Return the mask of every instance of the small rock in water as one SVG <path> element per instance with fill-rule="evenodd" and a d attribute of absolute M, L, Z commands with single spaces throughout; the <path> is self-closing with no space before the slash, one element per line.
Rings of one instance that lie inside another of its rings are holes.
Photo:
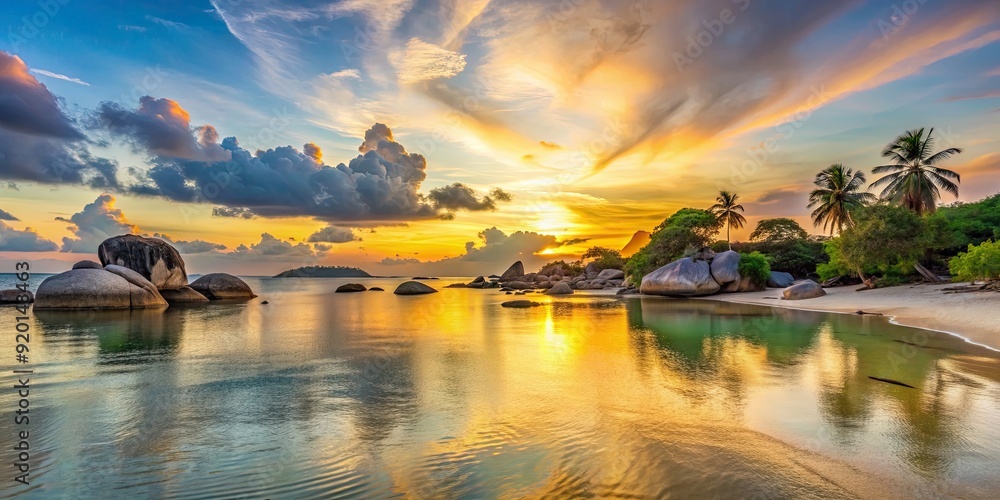
<path fill-rule="evenodd" d="M 380 287 L 372 287 L 367 290 L 369 291 L 384 291 L 384 289 Z"/>
<path fill-rule="evenodd" d="M 266 300 L 265 300 L 261 302 L 262 305 L 266 305 L 270 303 Z"/>
<path fill-rule="evenodd" d="M 341 286 L 336 289 L 335 293 L 350 293 L 363 292 L 367 290 L 367 289 L 364 285 L 355 283 L 350 283 Z"/>
<path fill-rule="evenodd" d="M 535 302 L 528 300 L 516 300 L 502 303 L 501 306 L 507 308 L 528 308 L 537 307 L 542 305 L 541 303 Z"/>

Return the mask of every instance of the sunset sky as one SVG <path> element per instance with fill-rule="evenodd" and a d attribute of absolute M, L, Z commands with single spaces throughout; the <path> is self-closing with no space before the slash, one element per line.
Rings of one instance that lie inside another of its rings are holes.
<path fill-rule="evenodd" d="M 164 235 L 182 251 L 190 273 L 226 272 L 265 275 L 301 265 L 351 265 L 381 275 L 469 275 L 501 272 L 517 258 L 533 269 L 546 259 L 575 259 L 589 246 L 623 247 L 636 230 L 650 230 L 679 207 L 710 207 L 720 188 L 739 192 L 751 225 L 733 236 L 744 240 L 760 218 L 792 216 L 814 233 L 805 204 L 816 171 L 839 162 L 870 173 L 886 143 L 909 128 L 934 127 L 938 148 L 961 147 L 964 152 L 944 165 L 962 174 L 960 200 L 973 201 L 1000 191 L 1000 1 L 816 1 L 406 0 L 216 0 L 175 2 L 44 0 L 4 3 L 0 26 L 0 272 L 12 272 L 14 260 L 32 260 L 38 270 L 61 271 L 77 260 L 94 257 L 100 240 L 121 233 Z"/>

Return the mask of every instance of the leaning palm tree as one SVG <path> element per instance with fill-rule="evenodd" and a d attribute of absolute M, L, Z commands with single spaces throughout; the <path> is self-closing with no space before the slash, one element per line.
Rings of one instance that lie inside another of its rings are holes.
<path fill-rule="evenodd" d="M 747 221 L 744 216 L 737 212 L 744 212 L 744 207 L 736 202 L 740 195 L 726 191 L 720 191 L 719 195 L 716 199 L 717 203 L 708 210 L 717 216 L 716 217 L 726 225 L 727 233 L 727 242 L 731 251 L 730 229 L 734 227 L 738 229 L 743 228 Z"/>
<path fill-rule="evenodd" d="M 842 231 L 845 226 L 853 226 L 853 221 L 850 215 L 851 211 L 868 203 L 875 201 L 875 196 L 862 190 L 866 182 L 866 178 L 863 172 L 856 171 L 841 164 L 834 164 L 817 174 L 814 183 L 818 187 L 810 193 L 808 208 L 815 208 L 811 215 L 814 226 L 818 226 L 822 223 L 824 232 L 829 228 L 831 234 Z"/>
<path fill-rule="evenodd" d="M 932 139 L 933 128 L 924 136 L 924 128 L 909 131 L 898 137 L 883 150 L 882 156 L 891 159 L 892 164 L 875 167 L 872 174 L 888 174 L 874 182 L 871 187 L 885 186 L 879 198 L 899 204 L 919 214 L 934 211 L 942 189 L 957 197 L 960 177 L 956 172 L 935 166 L 940 162 L 962 152 L 960 148 L 949 148 L 932 154 L 934 140 Z"/>

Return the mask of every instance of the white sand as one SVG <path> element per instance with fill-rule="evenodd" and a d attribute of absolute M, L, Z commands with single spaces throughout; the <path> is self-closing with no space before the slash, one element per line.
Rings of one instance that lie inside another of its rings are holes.
<path fill-rule="evenodd" d="M 1000 292 L 945 293 L 942 289 L 960 284 L 950 283 L 938 285 L 925 284 L 909 285 L 857 292 L 855 287 L 826 288 L 827 296 L 812 299 L 789 301 L 781 299 L 781 289 L 770 289 L 760 292 L 715 295 L 703 299 L 810 310 L 851 313 L 858 310 L 890 316 L 898 324 L 952 333 L 963 337 L 972 342 L 1000 350 Z"/>

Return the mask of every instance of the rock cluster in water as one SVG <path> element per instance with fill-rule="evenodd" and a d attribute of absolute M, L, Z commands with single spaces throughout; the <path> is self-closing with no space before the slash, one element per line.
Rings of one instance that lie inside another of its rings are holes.
<path fill-rule="evenodd" d="M 564 268 L 551 268 L 550 274 L 534 273 L 525 274 L 523 265 L 521 261 L 517 261 L 501 276 L 494 275 L 489 277 L 479 276 L 470 283 L 449 285 L 448 288 L 498 289 L 505 292 L 510 291 L 544 290 L 551 295 L 572 294 L 576 290 L 599 290 L 620 288 L 625 283 L 625 276 L 623 271 L 615 269 L 600 270 L 593 264 L 589 264 L 583 273 L 575 276 L 567 275 Z"/>
<path fill-rule="evenodd" d="M 40 284 L 35 296 L 35 309 L 138 309 L 163 308 L 171 304 L 208 302 L 212 300 L 231 299 L 245 300 L 256 297 L 248 285 L 236 276 L 220 273 L 203 276 L 189 285 L 184 263 L 178 251 L 162 240 L 134 235 L 124 235 L 106 239 L 98 248 L 99 263 L 88 260 L 77 262 L 71 270 L 48 278 Z"/>

